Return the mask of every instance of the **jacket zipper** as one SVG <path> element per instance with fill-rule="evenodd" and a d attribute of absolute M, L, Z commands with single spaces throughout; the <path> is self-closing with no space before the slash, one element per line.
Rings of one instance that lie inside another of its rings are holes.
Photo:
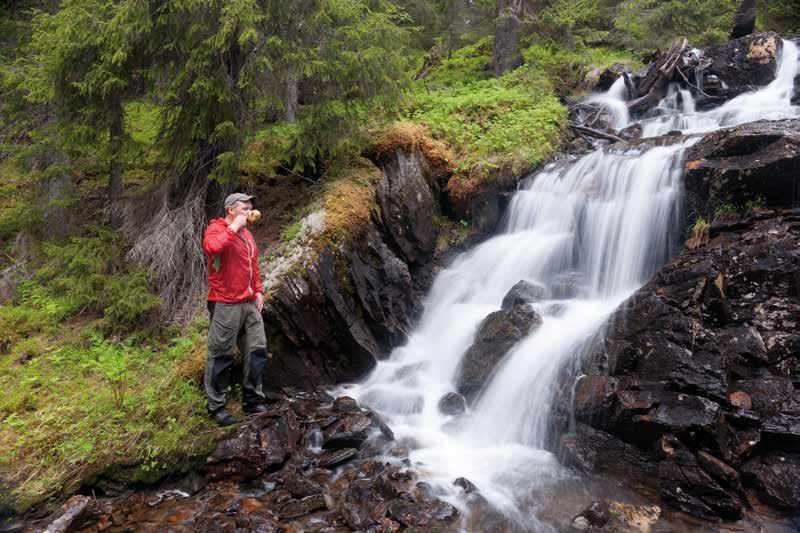
<path fill-rule="evenodd" d="M 249 240 L 245 236 L 239 235 L 239 237 L 243 240 L 246 245 L 248 261 L 248 270 L 249 274 L 248 281 L 248 295 L 252 295 L 253 291 L 252 290 L 252 256 L 250 244 Z"/>

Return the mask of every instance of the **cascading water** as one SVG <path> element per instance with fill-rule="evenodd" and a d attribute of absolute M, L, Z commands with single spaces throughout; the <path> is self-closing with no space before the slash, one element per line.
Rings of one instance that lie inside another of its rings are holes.
<path fill-rule="evenodd" d="M 698 139 L 677 137 L 672 145 L 623 149 L 603 148 L 570 163 L 552 164 L 529 179 L 511 202 L 504 231 L 462 256 L 437 276 L 425 303 L 425 313 L 406 345 L 397 349 L 363 382 L 341 391 L 384 414 L 398 438 L 409 442 L 411 462 L 444 497 L 460 505 L 452 480 L 461 475 L 473 481 L 490 504 L 521 525 L 539 531 L 553 528 L 537 518 L 537 504 L 529 497 L 570 476 L 545 449 L 552 402 L 558 374 L 570 363 L 575 363 L 601 331 L 612 312 L 656 271 L 676 249 L 681 228 L 681 176 L 684 151 Z M 500 308 L 503 297 L 520 279 L 544 286 L 547 297 L 532 306 L 543 318 L 543 325 L 514 347 L 494 373 L 489 384 L 467 414 L 457 420 L 438 411 L 440 397 L 455 388 L 460 363 L 484 317 Z M 793 80 L 798 71 L 797 46 L 785 41 L 777 79 L 761 90 L 738 97 L 710 112 L 695 112 L 690 93 L 673 88 L 658 108 L 660 116 L 643 121 L 645 136 L 657 136 L 673 130 L 702 132 L 760 119 L 777 119 L 798 116 L 798 108 L 790 106 Z M 594 99 L 611 107 L 617 128 L 629 122 L 618 81 L 607 93 Z M 568 278 L 577 289 L 570 295 L 557 288 Z"/>

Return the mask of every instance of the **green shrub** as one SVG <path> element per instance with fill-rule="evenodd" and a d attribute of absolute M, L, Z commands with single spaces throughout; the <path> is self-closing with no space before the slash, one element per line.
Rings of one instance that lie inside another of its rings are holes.
<path fill-rule="evenodd" d="M 300 231 L 302 227 L 302 221 L 297 221 L 297 222 L 287 225 L 281 230 L 280 238 L 282 242 L 289 242 L 293 240 L 297 235 Z"/>

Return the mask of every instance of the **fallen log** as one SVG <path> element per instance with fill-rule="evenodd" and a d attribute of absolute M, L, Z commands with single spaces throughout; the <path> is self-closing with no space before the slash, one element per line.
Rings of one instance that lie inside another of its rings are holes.
<path fill-rule="evenodd" d="M 569 123 L 569 127 L 575 131 L 579 133 L 587 135 L 591 137 L 597 138 L 614 142 L 621 142 L 625 140 L 616 135 L 591 128 L 581 125 L 573 123 Z"/>

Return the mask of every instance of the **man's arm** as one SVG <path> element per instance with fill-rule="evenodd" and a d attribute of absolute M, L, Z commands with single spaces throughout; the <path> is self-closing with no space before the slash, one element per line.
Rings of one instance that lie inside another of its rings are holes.
<path fill-rule="evenodd" d="M 217 255 L 223 252 L 226 245 L 236 237 L 236 233 L 227 226 L 212 225 L 208 227 L 204 235 L 203 244 L 203 250 L 208 255 Z"/>

